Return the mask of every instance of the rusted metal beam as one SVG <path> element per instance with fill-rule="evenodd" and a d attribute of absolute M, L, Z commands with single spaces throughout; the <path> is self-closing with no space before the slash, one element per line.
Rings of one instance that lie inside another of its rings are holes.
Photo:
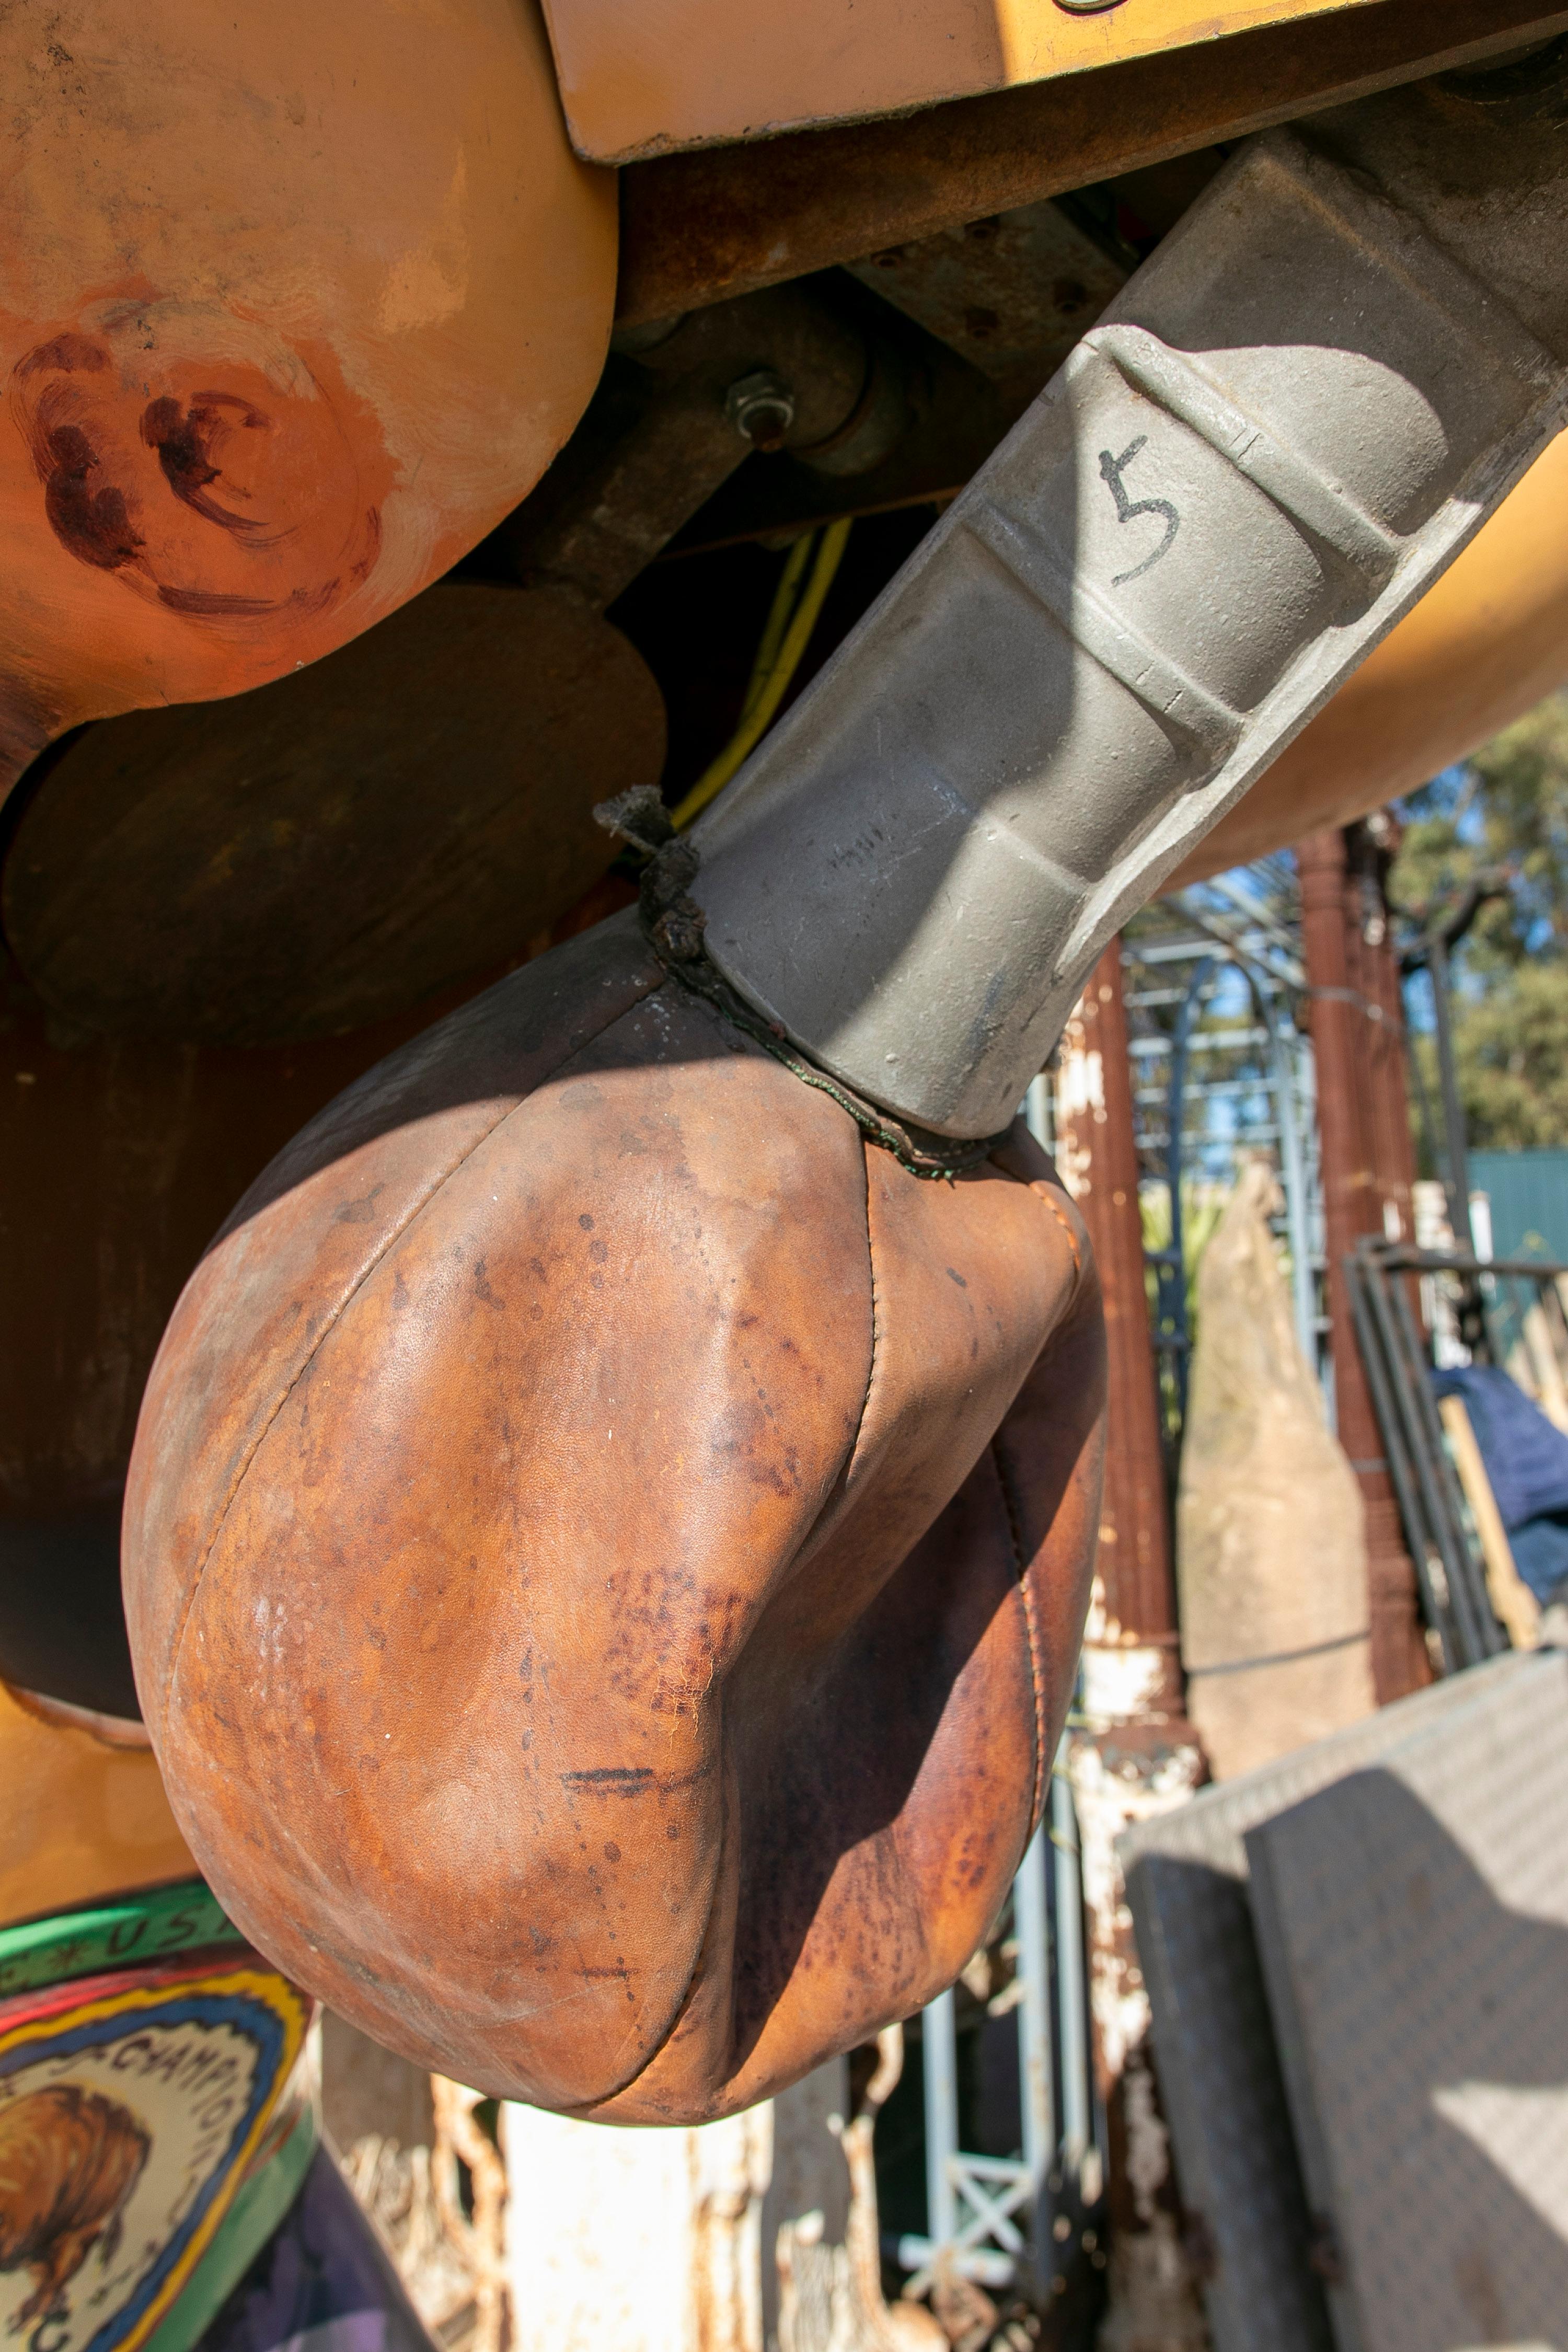
<path fill-rule="evenodd" d="M 1401 828 L 1389 811 L 1376 811 L 1368 818 L 1346 826 L 1349 954 L 1359 961 L 1359 977 L 1352 967 L 1352 982 L 1365 999 L 1363 1035 L 1373 1178 L 1384 1229 L 1392 1238 L 1414 1241 L 1413 1187 L 1416 1172 L 1406 1078 L 1405 1019 L 1399 961 L 1386 888 L 1387 874 L 1398 849 Z"/>
<path fill-rule="evenodd" d="M 1108 1341 L 1108 1449 L 1097 1572 L 1084 1643 L 1079 1711 L 1068 1741 L 1084 1888 L 1094 2061 L 1108 2118 L 1110 2323 L 1100 2339 L 1182 2352 L 1204 2340 L 1194 2284 L 1180 2242 L 1177 2202 L 1150 2057 L 1148 2006 L 1114 1842 L 1127 1829 L 1185 1801 L 1205 1774 L 1201 1745 L 1185 1715 L 1178 1647 L 1173 1559 L 1144 1268 L 1131 1077 L 1119 939 L 1102 953 L 1063 1035 L 1057 1094 L 1058 1162 L 1088 1226 L 1101 1279 Z"/>
<path fill-rule="evenodd" d="M 622 252 L 617 315 L 623 325 L 669 316 L 1160 162 L 1415 78 L 1485 59 L 1568 29 L 1568 8 L 1544 9 L 1539 0 L 1377 0 L 1377 5 L 1247 34 L 889 120 L 794 133 L 763 142 L 662 157 L 624 169 Z"/>
<path fill-rule="evenodd" d="M 1391 1235 L 1414 1241 L 1413 1187 L 1416 1171 L 1406 1079 L 1405 1017 L 1400 970 L 1386 890 L 1387 869 L 1397 844 L 1397 826 L 1384 812 L 1344 829 L 1350 877 L 1347 929 L 1352 953 L 1360 940 L 1360 989 L 1366 1001 L 1361 1033 L 1364 1097 L 1370 1110 L 1372 1165 L 1383 1229 Z M 1415 1570 L 1405 1543 L 1390 1480 L 1384 1473 L 1382 1494 L 1367 1494 L 1371 1657 L 1375 1692 L 1381 1703 L 1426 1686 L 1433 1677 L 1422 1624 Z"/>
<path fill-rule="evenodd" d="M 1112 1639 L 1159 1649 L 1162 1701 L 1179 1705 L 1174 1582 L 1154 1364 L 1145 1278 L 1128 1031 L 1118 939 L 1101 955 L 1063 1036 L 1057 1112 L 1059 1167 L 1088 1227 L 1100 1276 L 1107 1331 L 1109 1418 L 1106 1473 L 1097 1570 L 1104 1615 L 1118 1629 Z"/>

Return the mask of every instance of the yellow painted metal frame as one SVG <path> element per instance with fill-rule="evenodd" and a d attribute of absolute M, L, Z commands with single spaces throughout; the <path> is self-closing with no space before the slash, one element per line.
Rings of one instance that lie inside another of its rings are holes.
<path fill-rule="evenodd" d="M 1263 26 L 1342 12 L 1371 0 L 1118 0 L 1088 15 L 1052 0 L 793 0 L 783 7 L 775 0 L 544 0 L 573 143 L 587 159 L 618 163 L 685 148 L 748 140 L 796 127 L 878 117 L 1187 47 Z"/>
<path fill-rule="evenodd" d="M 45 1720 L 0 1685 L 0 1927 L 68 1909 L 107 1895 L 194 1876 L 195 1865 L 175 1825 L 151 1749 L 115 1746 L 84 1727 Z"/>

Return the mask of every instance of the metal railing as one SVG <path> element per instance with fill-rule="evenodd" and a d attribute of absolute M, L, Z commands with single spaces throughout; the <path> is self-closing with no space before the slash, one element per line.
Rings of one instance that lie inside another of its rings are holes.
<path fill-rule="evenodd" d="M 1568 1340 L 1560 1281 L 1568 1267 L 1548 1260 L 1486 1260 L 1468 1251 L 1433 1251 L 1367 1238 L 1344 1260 L 1352 1315 L 1410 1553 L 1445 1673 L 1460 1670 L 1507 1649 L 1510 1640 L 1495 1612 L 1480 1538 L 1448 1450 L 1431 1383 L 1428 1342 L 1411 1295 L 1417 1284 L 1447 1293 L 1447 1302 L 1478 1356 L 1504 1364 L 1512 1329 L 1527 1330 L 1537 1316 Z"/>

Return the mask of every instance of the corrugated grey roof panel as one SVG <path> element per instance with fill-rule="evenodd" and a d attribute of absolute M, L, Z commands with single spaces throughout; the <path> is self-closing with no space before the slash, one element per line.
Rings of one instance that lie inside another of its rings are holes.
<path fill-rule="evenodd" d="M 1457 1704 L 1412 1716 L 1387 1751 L 1247 1832 L 1253 1910 L 1310 2199 L 1331 2218 L 1343 2271 L 1329 2299 L 1341 2352 L 1451 2352 L 1451 2347 L 1562 2344 L 1568 2305 L 1568 1655 L 1543 1652 L 1456 1678 Z"/>
<path fill-rule="evenodd" d="M 1119 1843 L 1142 1963 L 1152 2002 L 1155 2053 L 1184 2204 L 1202 2219 L 1215 2258 L 1204 2297 L 1217 2352 L 1329 2352 L 1333 2342 L 1322 2282 L 1312 2268 L 1313 2222 L 1297 2150 L 1247 1895 L 1247 1831 L 1384 1753 L 1411 1732 L 1491 1689 L 1505 1689 L 1533 1662 L 1510 1654 L 1385 1708 L 1349 1729 L 1200 1795 L 1175 1811 L 1129 1832 Z"/>

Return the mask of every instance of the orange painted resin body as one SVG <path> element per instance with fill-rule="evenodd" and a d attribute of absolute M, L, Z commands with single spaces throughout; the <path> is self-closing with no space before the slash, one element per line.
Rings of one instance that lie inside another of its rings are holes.
<path fill-rule="evenodd" d="M 542 30 L 531 0 L 284 0 L 235 13 L 192 0 L 152 0 L 133 13 L 102 0 L 26 0 L 0 18 L 0 70 L 10 101 L 0 205 L 0 360 L 8 412 L 0 430 L 0 757 L 7 783 L 39 747 L 70 724 L 128 709 L 237 693 L 340 646 L 437 578 L 519 501 L 574 425 L 600 371 L 608 331 L 617 245 L 614 179 L 571 156 Z"/>

